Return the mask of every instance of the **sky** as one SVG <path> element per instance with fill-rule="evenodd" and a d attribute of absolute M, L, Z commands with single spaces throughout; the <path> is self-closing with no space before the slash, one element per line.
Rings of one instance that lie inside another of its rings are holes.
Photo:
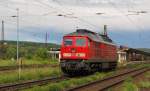
<path fill-rule="evenodd" d="M 5 22 L 5 39 L 8 40 L 15 40 L 17 39 L 16 34 L 17 22 L 17 18 L 11 16 L 13 16 L 17 14 L 17 13 L 16 9 L 19 8 L 19 40 L 24 41 L 45 42 L 45 38 L 46 32 L 48 35 L 48 42 L 56 43 L 61 44 L 62 39 L 63 35 L 72 32 L 76 31 L 77 28 L 88 29 L 93 31 L 102 33 L 103 31 L 103 26 L 106 25 L 108 26 L 108 32 L 109 36 L 113 39 L 116 44 L 136 48 L 150 48 L 150 17 L 149 19 L 150 13 L 149 15 L 150 9 L 150 0 L 0 0 L 0 21 L 4 20 Z M 1 25 L 0 28 L 1 30 Z"/>

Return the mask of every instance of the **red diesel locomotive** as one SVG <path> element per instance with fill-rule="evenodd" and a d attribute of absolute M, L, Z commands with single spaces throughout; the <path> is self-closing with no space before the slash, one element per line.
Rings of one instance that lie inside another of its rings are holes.
<path fill-rule="evenodd" d="M 88 72 L 92 72 L 99 71 L 103 69 L 113 69 L 116 67 L 117 63 L 117 48 L 115 44 L 113 42 L 107 35 L 101 34 L 96 33 L 85 29 L 78 29 L 77 31 L 66 35 L 63 37 L 63 41 L 61 49 L 61 58 L 60 65 L 63 72 L 70 75 L 79 73 L 79 74 Z"/>

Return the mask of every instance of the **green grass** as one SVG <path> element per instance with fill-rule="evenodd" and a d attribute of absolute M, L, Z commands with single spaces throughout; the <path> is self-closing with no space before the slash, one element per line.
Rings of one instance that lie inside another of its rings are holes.
<path fill-rule="evenodd" d="M 139 91 L 138 87 L 132 82 L 132 78 L 128 77 L 130 78 L 127 78 L 123 84 L 122 91 Z"/>
<path fill-rule="evenodd" d="M 150 88 L 150 81 L 146 81 L 144 82 L 140 82 L 140 88 Z"/>
<path fill-rule="evenodd" d="M 134 83 L 130 82 L 125 82 L 123 85 L 122 91 L 139 91 L 138 88 Z"/>
<path fill-rule="evenodd" d="M 1 72 L 0 79 L 0 84 L 7 83 L 22 82 L 23 81 L 36 79 L 40 79 L 45 77 L 49 77 L 60 76 L 61 74 L 61 72 L 59 68 L 57 67 L 58 68 L 53 68 L 47 67 L 45 68 L 39 68 L 29 69 L 31 70 L 27 69 L 23 69 L 20 74 L 20 80 L 19 78 L 19 74 L 18 70 L 12 72 L 4 73 L 2 74 Z"/>
<path fill-rule="evenodd" d="M 101 73 L 98 72 L 93 75 L 88 76 L 80 78 L 73 78 L 69 80 L 62 81 L 60 82 L 47 85 L 43 86 L 36 86 L 30 89 L 22 90 L 25 91 L 61 91 L 66 89 L 69 88 L 85 84 L 91 82 L 95 81 L 99 79 L 103 79 L 104 77 L 109 76 L 115 73 L 117 71 L 112 71 L 114 72 L 109 72 L 105 73 L 101 72 Z M 139 90 L 137 86 L 132 82 L 132 78 L 128 77 L 130 78 L 127 78 L 123 85 L 122 91 L 137 91 Z M 138 65 L 137 67 L 137 65 L 133 66 L 131 64 L 131 68 L 139 67 L 143 67 L 147 66 L 149 67 L 150 65 L 144 64 L 141 65 L 143 66 Z M 111 91 L 111 89 L 109 90 Z"/>
<path fill-rule="evenodd" d="M 131 68 L 135 68 L 146 67 L 150 67 L 150 64 L 146 64 L 142 63 L 144 64 L 140 63 L 142 64 L 130 64 L 126 65 L 126 67 Z"/>
<path fill-rule="evenodd" d="M 59 62 L 58 61 L 54 59 L 42 60 L 32 60 L 22 59 L 22 64 L 28 65 L 35 64 L 59 64 Z M 15 60 L 0 60 L 0 66 L 14 66 L 19 64 L 20 63 Z"/>
<path fill-rule="evenodd" d="M 150 71 L 146 73 L 145 76 L 146 78 L 150 79 Z"/>
<path fill-rule="evenodd" d="M 34 87 L 30 89 L 22 90 L 25 91 L 61 91 L 71 87 L 73 87 L 85 84 L 91 82 L 95 81 L 96 80 L 101 79 L 111 74 L 109 73 L 94 73 L 96 74 L 85 77 L 77 78 L 73 78 L 69 80 L 62 81 L 58 83 L 48 84 L 50 85 L 44 86 L 40 86 L 42 87 L 38 86 Z"/>
<path fill-rule="evenodd" d="M 14 61 L 10 60 L 0 60 L 0 66 L 8 66 L 17 65 L 17 62 L 13 60 Z"/>
<path fill-rule="evenodd" d="M 144 81 L 141 81 L 139 84 L 139 88 L 150 88 L 150 81 L 148 80 Z M 145 72 L 145 76 L 144 74 L 145 78 L 150 79 L 150 71 L 146 73 Z"/>
<path fill-rule="evenodd" d="M 126 64 L 120 63 L 122 64 L 118 63 L 117 67 L 118 69 L 125 68 L 135 68 L 146 67 L 150 67 L 150 64 L 140 63 L 142 64 Z"/>

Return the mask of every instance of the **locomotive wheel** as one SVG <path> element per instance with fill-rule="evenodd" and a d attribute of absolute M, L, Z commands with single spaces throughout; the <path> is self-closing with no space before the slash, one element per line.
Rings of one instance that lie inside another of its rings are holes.
<path fill-rule="evenodd" d="M 91 73 L 92 71 L 92 70 L 89 63 L 86 63 L 82 62 L 84 63 L 79 62 L 73 63 L 69 62 L 65 64 L 67 65 L 63 66 L 62 64 L 61 68 L 62 72 L 70 76 L 81 75 L 87 75 Z"/>
<path fill-rule="evenodd" d="M 80 62 L 74 63 L 68 63 L 70 62 L 66 63 L 68 65 L 62 66 L 61 65 L 61 69 L 64 74 L 70 76 L 81 76 L 91 74 L 96 72 L 107 71 L 114 70 L 116 68 L 117 64 L 116 62 L 108 63 L 110 62 L 104 63 L 97 63 L 99 62 L 95 63 L 82 63 L 85 65 L 79 66 L 81 65 L 78 66 L 79 63 L 80 65 Z"/>
<path fill-rule="evenodd" d="M 82 76 L 90 74 L 89 73 L 89 71 L 85 70 L 62 70 L 65 75 L 70 77 L 77 76 Z"/>
<path fill-rule="evenodd" d="M 115 63 L 110 63 L 109 66 L 109 70 L 115 70 L 117 66 L 117 62 L 113 62 Z"/>

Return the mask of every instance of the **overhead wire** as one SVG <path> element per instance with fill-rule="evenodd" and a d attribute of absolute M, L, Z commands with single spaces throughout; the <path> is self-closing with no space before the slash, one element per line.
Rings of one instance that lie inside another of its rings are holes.
<path fill-rule="evenodd" d="M 34 32 L 28 31 L 26 31 L 31 29 L 29 29 L 25 28 L 27 29 L 21 28 L 20 31 L 21 29 L 20 33 L 27 34 L 33 37 L 42 38 L 43 38 L 44 33 L 42 32 Z M 16 26 L 16 23 L 13 22 L 15 21 L 8 20 L 10 21 L 5 21 L 6 27 L 7 25 L 7 24 L 15 26 L 14 25 Z M 8 31 L 8 30 L 7 29 L 7 31 Z"/>
<path fill-rule="evenodd" d="M 44 3 L 40 1 L 35 1 L 38 2 L 41 4 L 48 6 L 49 8 L 53 8 L 54 9 L 59 10 L 59 12 L 61 12 L 61 13 L 57 15 L 59 16 L 63 16 L 67 18 L 76 18 L 78 17 L 70 16 L 72 17 L 66 15 L 72 15 L 72 11 L 71 13 L 69 12 L 70 13 L 65 12 L 61 9 L 56 8 Z M 59 5 L 61 5 L 58 1 L 54 0 L 52 1 L 55 2 Z M 64 14 L 61 14 L 62 12 Z"/>
<path fill-rule="evenodd" d="M 73 13 L 74 12 L 69 13 L 71 12 L 67 13 L 69 12 L 65 12 L 61 9 L 56 8 L 42 2 L 38 0 L 34 0 L 40 4 L 42 5 L 40 6 L 47 6 L 48 8 L 58 10 L 60 12 L 64 13 L 65 15 L 65 17 L 70 18 L 75 18 L 80 21 L 92 26 L 98 29 L 99 29 L 99 26 L 97 26 L 85 20 L 78 17 L 73 17 L 75 16 L 70 17 L 67 15 L 72 15 Z M 41 15 L 32 15 L 35 16 L 43 16 L 47 14 L 43 14 Z M 50 12 L 46 13 L 49 14 L 53 13 L 55 12 L 48 13 Z M 60 4 L 58 0 L 57 3 L 59 3 L 59 6 Z M 14 10 L 15 10 L 15 9 L 14 8 Z M 28 14 L 28 16 L 29 16 L 29 15 Z M 27 17 L 27 16 L 26 15 L 26 17 Z"/>
<path fill-rule="evenodd" d="M 142 29 L 138 26 L 136 24 L 132 19 L 125 14 L 124 13 L 124 12 L 119 9 L 114 3 L 110 2 L 109 2 L 112 6 L 124 16 L 134 25 L 135 25 L 135 27 L 141 30 Z M 109 1 L 110 1 L 111 0 L 109 0 Z"/>
<path fill-rule="evenodd" d="M 66 12 L 65 12 L 61 9 L 54 7 L 48 4 L 43 3 L 41 0 L 35 0 L 36 2 L 40 4 L 49 8 L 50 9 L 52 9 L 58 11 L 62 13 L 68 13 Z"/>
<path fill-rule="evenodd" d="M 8 5 L 3 4 L 5 3 L 0 2 L 0 5 L 3 7 L 5 7 L 11 10 L 15 11 L 17 10 L 13 8 L 8 6 Z"/>
<path fill-rule="evenodd" d="M 35 37 L 38 37 L 38 39 L 41 35 L 41 33 L 37 33 L 29 31 L 27 31 L 28 29 L 23 30 L 23 27 L 21 30 L 22 33 L 26 33 Z M 10 22 L 10 19 L 8 23 L 8 20 L 6 23 L 13 25 L 17 25 L 11 22 L 12 20 Z M 11 7 L 8 7 L 3 4 L 4 6 L 14 11 L 16 11 L 16 9 L 12 9 Z M 3 16 L 6 17 L 12 17 L 10 16 Z M 23 21 L 21 19 L 21 18 L 19 20 Z M 38 16 L 40 15 L 35 15 Z M 15 22 L 17 21 L 12 21 Z M 3 17 L 2 15 L 1 17 Z M 21 15 L 20 17 L 22 17 Z M 7 20 L 6 18 L 5 20 Z M 28 14 L 28 16 L 29 16 L 29 15 Z M 28 23 L 29 23 L 29 22 L 28 21 Z M 43 35 L 43 34 L 42 33 L 42 35 Z M 40 36 L 39 37 L 39 35 L 40 35 Z"/>
<path fill-rule="evenodd" d="M 11 7 L 9 5 L 5 5 L 4 3 L 0 2 L 0 4 L 2 7 L 5 7 L 11 10 L 16 11 L 16 8 Z M 41 5 L 39 2 L 38 6 L 42 7 L 42 8 L 46 8 L 46 9 L 53 10 L 47 7 L 47 6 L 45 7 L 45 5 Z M 39 15 L 24 15 L 24 16 L 44 16 L 47 13 L 41 14 L 41 15 L 39 14 Z M 52 11 L 52 12 L 48 12 L 48 14 L 52 14 L 57 12 Z M 38 5 L 33 3 L 31 4 Z M 47 8 L 46 7 L 47 7 Z M 23 12 L 23 11 L 22 11 Z"/>
<path fill-rule="evenodd" d="M 35 0 L 35 1 L 40 3 L 42 5 L 40 6 L 45 6 L 49 8 L 54 9 L 57 11 L 64 13 L 66 16 L 67 17 L 69 18 L 67 15 L 66 12 L 61 9 L 59 9 L 55 7 L 53 7 L 48 4 L 46 4 L 38 0 Z M 99 28 L 99 26 L 97 26 L 85 20 L 78 17 L 73 16 L 71 17 L 70 18 L 74 18 L 80 21 L 95 27 L 96 28 L 100 29 Z M 141 30 L 138 25 L 135 25 L 135 22 L 131 19 L 129 19 L 131 18 L 127 16 L 123 14 L 123 13 L 120 9 L 119 12 L 120 12 L 125 16 L 126 16 L 126 18 L 140 30 Z M 116 5 L 115 5 L 111 3 L 114 8 L 115 6 L 116 10 L 118 10 L 118 8 L 116 8 Z M 57 3 L 59 3 L 59 5 L 62 5 L 60 6 L 63 7 L 62 4 L 61 4 L 60 4 L 61 3 L 57 0 Z M 72 13 L 72 12 L 71 11 L 71 13 Z M 37 16 L 38 16 L 38 15 L 37 14 Z M 139 36 L 140 36 L 140 35 L 139 34 Z M 55 1 L 56 1 L 56 0 L 55 0 Z"/>
<path fill-rule="evenodd" d="M 14 9 L 12 7 L 7 6 L 3 4 L 2 6 L 5 6 L 6 8 L 9 8 L 10 10 L 16 11 L 16 9 Z M 13 16 L 0 16 L 1 18 L 3 17 L 4 18 L 4 17 L 9 17 L 9 18 Z M 25 22 L 30 23 L 26 21 Z M 19 20 L 21 20 L 21 18 Z M 22 16 L 19 16 L 22 17 Z M 27 16 L 26 16 L 27 17 Z M 23 21 L 24 21 L 24 20 Z"/>
<path fill-rule="evenodd" d="M 110 5 L 115 9 L 118 11 L 130 21 L 139 31 L 139 39 L 140 41 L 142 36 L 141 35 L 141 29 L 143 32 L 143 29 L 138 25 L 129 17 L 125 14 L 118 8 L 117 7 L 114 3 L 109 0 L 108 0 Z"/>
<path fill-rule="evenodd" d="M 65 18 L 73 18 L 78 20 L 84 23 L 89 24 L 85 26 L 91 25 L 90 26 L 94 27 L 99 30 L 100 29 L 99 26 L 96 25 L 91 23 L 91 22 L 85 20 L 76 16 L 72 15 L 68 16 L 67 14 L 63 16 L 67 17 Z M 67 8 L 62 5 L 64 4 L 61 4 L 59 0 L 52 0 L 55 1 L 57 3 L 59 3 L 57 4 L 64 8 Z M 69 11 L 69 13 L 74 14 L 73 12 Z M 64 13 L 65 13 L 65 12 L 64 11 Z"/>

